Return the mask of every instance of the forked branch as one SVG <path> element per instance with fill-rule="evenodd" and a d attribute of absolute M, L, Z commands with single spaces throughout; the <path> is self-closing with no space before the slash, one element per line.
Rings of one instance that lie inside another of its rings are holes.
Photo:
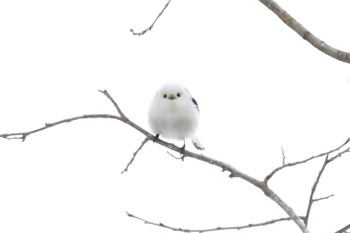
<path fill-rule="evenodd" d="M 230 175 L 229 177 L 238 177 L 250 183 L 263 191 L 263 193 L 279 205 L 299 227 L 304 233 L 310 233 L 302 220 L 294 211 L 267 186 L 267 184 L 260 181 L 238 170 L 232 166 L 228 164 L 203 155 L 194 153 L 186 150 L 184 152 L 183 149 L 172 144 L 159 139 L 155 141 L 161 145 L 169 149 L 177 152 L 182 153 L 183 157 L 187 157 L 199 160 L 204 162 L 218 167 L 225 171 L 229 171 Z M 100 92 L 102 93 L 111 101 L 117 110 L 120 116 L 109 115 L 105 114 L 97 115 L 86 115 L 78 117 L 73 118 L 69 118 L 64 120 L 53 123 L 47 124 L 43 127 L 36 130 L 21 133 L 1 134 L 0 137 L 6 138 L 8 139 L 12 137 L 19 139 L 25 139 L 29 135 L 33 133 L 41 131 L 53 126 L 59 125 L 59 124 L 73 121 L 74 120 L 90 118 L 113 118 L 117 120 L 121 121 L 135 129 L 146 136 L 146 138 L 140 147 L 142 147 L 149 140 L 153 139 L 154 136 L 141 127 L 136 124 L 127 118 L 118 105 L 106 90 Z M 129 166 L 129 164 L 127 164 L 126 171 Z M 129 163 L 131 164 L 134 159 Z"/>
<path fill-rule="evenodd" d="M 272 171 L 265 177 L 264 182 L 266 183 L 278 172 L 285 168 L 294 166 L 308 162 L 315 159 L 329 155 L 332 153 L 339 151 L 342 148 L 349 144 L 350 140 L 350 138 L 349 137 L 346 141 L 336 148 L 331 150 L 327 152 L 321 153 L 317 155 L 315 155 L 303 160 L 290 163 L 284 164 L 281 166 L 276 168 Z M 334 159 L 349 151 L 349 147 L 342 152 L 339 152 L 341 153 L 335 156 L 331 158 Z M 284 155 L 284 152 L 283 153 Z"/>
<path fill-rule="evenodd" d="M 192 158 L 220 168 L 224 171 L 229 172 L 229 178 L 237 177 L 242 179 L 253 185 L 259 189 L 268 197 L 281 207 L 287 214 L 290 218 L 284 218 L 268 221 L 263 223 L 251 224 L 257 226 L 270 224 L 281 221 L 293 220 L 304 233 L 309 233 L 309 232 L 304 222 L 304 218 L 299 217 L 290 206 L 289 206 L 272 190 L 268 186 L 267 182 L 269 178 L 262 181 L 260 181 L 242 172 L 230 165 L 223 162 L 201 154 L 198 154 L 185 150 L 165 141 L 159 139 L 155 142 L 169 149 L 182 154 L 185 157 Z M 153 135 L 127 118 L 125 114 L 122 111 L 117 103 L 106 90 L 100 92 L 104 94 L 113 104 L 119 115 L 101 114 L 92 114 L 69 118 L 52 123 L 48 123 L 43 127 L 30 131 L 18 133 L 0 134 L 0 137 L 7 139 L 21 139 L 23 141 L 30 135 L 64 123 L 66 123 L 82 119 L 101 118 L 106 118 L 118 120 L 130 126 L 140 132 L 146 137 L 134 154 L 132 158 L 126 167 L 123 172 L 126 172 L 134 160 L 135 157 L 147 142 L 147 141 L 155 139 Z M 332 157 L 329 154 L 338 150 L 350 141 L 350 138 L 347 141 L 337 148 L 326 153 L 311 157 L 305 160 L 299 162 L 295 162 L 294 165 L 303 163 L 322 156 L 325 154 L 327 155 L 327 164 L 340 157 L 345 153 L 349 152 L 350 148 L 345 149 Z M 292 166 L 290 165 L 286 164 L 281 168 L 276 170 L 266 177 L 271 177 L 279 170 L 287 166 Z M 246 226 L 240 226 L 241 230 Z M 311 198 L 316 202 L 318 200 Z M 130 217 L 134 215 L 129 214 Z M 326 198 L 320 198 L 320 200 Z M 137 218 L 141 220 L 141 218 L 135 217 Z"/>

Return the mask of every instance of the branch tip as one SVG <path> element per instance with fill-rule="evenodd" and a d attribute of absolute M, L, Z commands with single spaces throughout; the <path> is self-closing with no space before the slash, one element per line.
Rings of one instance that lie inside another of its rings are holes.
<path fill-rule="evenodd" d="M 135 216 L 126 211 L 127 216 L 129 217 L 133 217 Z"/>
<path fill-rule="evenodd" d="M 125 172 L 127 172 L 130 165 L 133 163 L 136 156 L 143 147 L 149 140 L 149 139 L 147 136 L 141 143 L 137 150 L 134 152 L 132 157 L 124 169 L 121 173 L 122 175 Z"/>

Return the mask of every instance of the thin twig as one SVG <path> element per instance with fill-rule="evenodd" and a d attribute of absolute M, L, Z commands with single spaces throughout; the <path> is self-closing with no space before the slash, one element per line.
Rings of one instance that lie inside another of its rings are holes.
<path fill-rule="evenodd" d="M 343 147 L 350 142 L 350 138 L 349 137 L 346 141 L 336 148 L 331 150 L 327 152 L 318 154 L 319 155 L 312 156 L 304 160 L 299 161 L 295 162 L 289 163 L 286 164 L 276 168 L 265 177 L 264 182 L 265 183 L 267 183 L 272 176 L 279 171 L 287 167 L 289 167 L 305 163 L 311 160 L 328 155 L 334 152 L 339 150 Z"/>
<path fill-rule="evenodd" d="M 332 194 L 324 197 L 313 199 L 313 202 L 315 202 L 323 200 L 330 198 L 334 196 L 334 194 Z"/>
<path fill-rule="evenodd" d="M 169 0 L 165 5 L 161 12 L 158 15 L 154 21 L 149 27 L 144 30 L 140 32 L 135 32 L 134 29 L 130 29 L 130 31 L 133 35 L 137 35 L 139 36 L 143 35 L 148 31 L 150 31 L 153 27 L 155 23 L 156 23 L 159 18 L 163 13 L 168 6 L 171 1 L 172 0 Z"/>
<path fill-rule="evenodd" d="M 289 221 L 292 219 L 290 218 L 283 218 L 275 219 L 259 223 L 254 223 L 245 225 L 228 227 L 219 227 L 204 229 L 187 229 L 174 227 L 160 223 L 152 222 L 136 216 L 130 213 L 126 212 L 127 216 L 133 218 L 134 218 L 143 222 L 146 224 L 162 227 L 168 229 L 175 231 L 182 232 L 197 232 L 199 233 L 216 231 L 225 230 L 239 230 L 249 228 L 257 227 L 261 226 L 265 226 L 279 222 L 285 221 Z"/>
<path fill-rule="evenodd" d="M 98 90 L 102 93 L 112 102 L 114 106 L 117 110 L 120 116 L 120 118 L 122 118 L 127 119 L 127 118 L 120 108 L 118 104 L 116 102 L 111 96 L 108 92 L 107 90 Z M 123 119 L 118 119 L 121 120 Z"/>
<path fill-rule="evenodd" d="M 314 183 L 312 187 L 311 192 L 309 198 L 309 200 L 307 210 L 304 221 L 306 226 L 308 223 L 309 218 L 312 206 L 315 201 L 313 197 L 315 192 L 317 188 L 317 186 L 324 171 L 328 162 L 328 156 L 330 155 L 327 155 L 322 166 Z"/>
<path fill-rule="evenodd" d="M 51 123 L 46 123 L 45 126 L 41 127 L 37 129 L 25 132 L 13 133 L 4 134 L 0 134 L 0 138 L 3 138 L 11 140 L 12 139 L 21 139 L 23 142 L 30 135 L 47 129 L 64 123 L 68 123 L 74 121 L 82 119 L 89 119 L 104 118 L 115 119 L 120 120 L 120 117 L 114 115 L 106 114 L 87 114 L 89 115 L 84 115 L 65 119 Z"/>
<path fill-rule="evenodd" d="M 182 155 L 181 157 L 177 157 L 169 152 L 168 150 L 167 153 L 168 154 L 174 158 L 174 159 L 178 160 L 182 159 Z"/>
<path fill-rule="evenodd" d="M 350 147 L 338 153 L 334 156 L 328 159 L 328 163 L 332 162 L 336 159 L 340 157 L 344 154 L 350 152 Z"/>
<path fill-rule="evenodd" d="M 133 153 L 133 157 L 131 159 L 128 163 L 127 165 L 121 173 L 122 175 L 125 172 L 127 172 L 129 167 L 133 162 L 135 158 L 138 153 L 149 140 L 147 137 L 146 137 L 140 145 L 138 149 Z"/>
<path fill-rule="evenodd" d="M 282 160 L 282 166 L 286 165 L 285 164 L 286 157 L 285 154 L 283 147 L 281 147 L 282 157 L 283 155 Z"/>

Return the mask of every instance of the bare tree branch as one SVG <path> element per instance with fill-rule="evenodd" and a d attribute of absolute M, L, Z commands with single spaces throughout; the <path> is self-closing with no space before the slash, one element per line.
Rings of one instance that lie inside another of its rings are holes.
<path fill-rule="evenodd" d="M 267 183 L 272 176 L 279 171 L 287 167 L 289 167 L 305 163 L 314 159 L 316 159 L 330 154 L 339 150 L 350 142 L 350 138 L 348 138 L 345 142 L 336 148 L 331 150 L 330 151 L 318 154 L 319 155 L 312 156 L 304 160 L 299 161 L 291 163 L 288 163 L 279 167 L 278 167 L 271 172 L 265 177 L 264 182 Z M 348 147 L 346 150 L 341 153 L 338 157 L 345 153 L 345 152 L 349 152 L 350 147 L 349 149 Z"/>
<path fill-rule="evenodd" d="M 204 162 L 218 167 L 225 171 L 230 172 L 230 177 L 238 177 L 246 181 L 260 189 L 264 194 L 280 206 L 288 215 L 298 226 L 303 233 L 309 233 L 308 229 L 300 217 L 294 212 L 292 208 L 287 205 L 281 198 L 268 187 L 266 183 L 260 181 L 238 170 L 232 166 L 228 164 L 203 155 L 194 153 L 183 149 L 165 141 L 159 139 L 155 142 L 167 148 L 177 152 L 182 153 L 183 157 L 188 157 L 199 160 Z M 85 115 L 78 117 L 71 118 L 49 124 L 42 128 L 35 130 L 23 133 L 1 134 L 0 137 L 7 138 L 15 136 L 21 136 L 16 139 L 24 138 L 29 135 L 59 124 L 72 121 L 74 120 L 90 118 L 112 118 L 121 121 L 135 129 L 141 133 L 146 136 L 146 138 L 140 147 L 141 147 L 146 143 L 146 139 L 150 140 L 154 138 L 154 136 L 133 122 L 128 119 L 123 113 L 118 105 L 106 90 L 100 92 L 102 93 L 111 101 L 117 110 L 121 117 L 106 114 L 90 115 Z"/>
<path fill-rule="evenodd" d="M 350 229 L 350 224 L 346 226 L 335 232 L 336 233 L 347 233 L 347 230 Z"/>
<path fill-rule="evenodd" d="M 172 227 L 168 225 L 161 223 L 152 222 L 136 216 L 128 212 L 126 212 L 127 216 L 134 218 L 143 222 L 146 224 L 154 225 L 155 226 L 161 227 L 175 231 L 182 232 L 197 232 L 199 233 L 216 231 L 225 230 L 240 230 L 248 228 L 258 227 L 261 226 L 265 226 L 279 222 L 285 221 L 289 221 L 292 219 L 290 218 L 283 218 L 275 219 L 259 223 L 254 223 L 240 226 L 226 227 L 219 227 L 204 229 L 188 229 Z"/>
<path fill-rule="evenodd" d="M 149 27 L 144 30 L 140 32 L 135 32 L 134 29 L 130 29 L 130 31 L 133 35 L 137 35 L 139 36 L 143 35 L 148 31 L 150 31 L 153 27 L 155 23 L 156 23 L 159 18 L 163 13 L 168 6 L 171 1 L 172 0 L 169 0 L 165 5 L 161 12 L 158 15 L 154 21 Z"/>
<path fill-rule="evenodd" d="M 339 152 L 334 156 L 330 158 L 330 153 L 328 153 L 320 170 L 312 187 L 309 199 L 307 210 L 304 221 L 307 226 L 312 206 L 314 202 L 327 199 L 335 195 L 332 195 L 334 194 L 324 197 L 315 199 L 314 196 L 316 190 L 324 171 L 326 167 L 329 163 L 334 161 L 335 159 L 339 158 L 344 154 L 349 152 L 350 151 L 350 147 L 347 148 Z M 330 152 L 335 152 L 335 150 L 334 150 Z M 339 149 L 343 146 L 340 146 Z M 347 142 L 349 140 L 348 138 Z"/>
<path fill-rule="evenodd" d="M 274 170 L 267 176 L 263 182 L 256 179 L 240 171 L 228 164 L 203 155 L 194 153 L 189 151 L 181 151 L 183 149 L 172 144 L 159 139 L 156 142 L 161 145 L 176 152 L 182 152 L 183 156 L 193 158 L 221 168 L 223 171 L 227 171 L 230 173 L 229 178 L 238 177 L 259 188 L 268 197 L 277 204 L 288 214 L 289 218 L 283 218 L 283 220 L 293 220 L 298 225 L 302 232 L 307 233 L 309 232 L 306 226 L 310 213 L 313 202 L 326 199 L 334 195 L 326 197 L 315 199 L 313 197 L 320 179 L 327 164 L 342 156 L 344 154 L 350 152 L 350 147 L 347 148 L 339 152 L 331 158 L 330 154 L 339 150 L 347 144 L 350 140 L 349 137 L 343 144 L 336 148 L 325 153 L 322 153 L 304 160 L 292 163 L 286 164 Z M 268 187 L 267 182 L 276 172 L 286 167 L 303 163 L 326 155 L 325 161 L 316 179 L 311 192 L 307 211 L 307 215 L 303 218 L 299 217 L 282 199 Z M 105 114 L 91 114 L 74 117 L 51 123 L 46 123 L 45 126 L 31 131 L 16 133 L 4 134 L 0 134 L 0 137 L 7 139 L 20 139 L 25 140 L 27 136 L 61 124 L 83 119 L 100 118 L 107 118 L 121 121 L 145 135 L 146 137 L 139 147 L 134 153 L 132 158 L 123 171 L 123 172 L 127 171 L 130 166 L 139 152 L 148 141 L 153 139 L 154 136 L 127 118 L 118 105 L 106 90 L 100 92 L 104 94 L 113 104 L 120 116 Z M 272 222 L 281 221 L 281 220 L 271 220 Z"/>
<path fill-rule="evenodd" d="M 290 15 L 281 7 L 277 3 L 272 0 L 258 0 L 274 13 L 288 26 L 294 31 L 316 48 L 322 52 L 338 60 L 348 63 L 350 63 L 350 53 L 343 51 L 337 49 L 332 47 L 314 35 L 301 24 Z"/>

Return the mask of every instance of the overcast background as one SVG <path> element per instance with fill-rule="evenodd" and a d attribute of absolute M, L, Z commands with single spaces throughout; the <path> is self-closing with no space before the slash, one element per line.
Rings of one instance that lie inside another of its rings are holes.
<path fill-rule="evenodd" d="M 166 2 L 158 0 L 98 1 L 67 0 L 57 1 L 2 1 L 0 6 L 0 133 L 6 133 L 31 130 L 61 119 L 91 113 L 116 113 L 111 103 L 97 90 L 106 88 L 130 119 L 148 130 L 147 108 L 156 90 L 166 81 L 176 81 L 186 86 L 197 100 L 201 111 L 201 125 L 198 137 L 207 149 L 204 154 L 223 161 L 258 179 L 262 179 L 273 169 L 282 164 L 281 145 L 284 149 L 287 162 L 297 161 L 337 147 L 350 136 L 350 72 L 349 65 L 328 57 L 303 40 L 257 0 L 237 1 L 173 0 L 152 30 L 141 37 L 132 35 L 129 30 L 141 31 L 151 24 Z M 192 159 L 174 160 L 165 149 L 156 144 L 148 143 L 140 153 L 126 174 L 120 174 L 144 137 L 133 129 L 114 120 L 97 119 L 79 121 L 59 126 L 30 136 L 24 143 L 14 140 L 0 140 L 0 232 L 126 232 L 170 232 L 165 229 L 148 225 L 126 216 L 126 211 L 149 220 L 183 228 L 208 228 L 220 226 L 238 226 L 287 216 L 278 206 L 263 195 L 261 191 L 239 179 L 230 179 L 217 168 Z M 314 34 L 336 48 L 350 52 L 349 13 L 350 2 L 346 0 L 302 0 L 286 1 L 278 0 L 279 4 Z M 346 155 L 328 166 L 314 197 L 335 196 L 314 205 L 309 223 L 311 232 L 334 232 L 349 223 L 350 192 L 348 188 L 350 156 Z M 271 187 L 300 215 L 305 215 L 310 189 L 323 161 L 319 160 L 277 173 L 270 182 Z M 300 232 L 293 222 L 289 222 L 243 232 Z"/>

